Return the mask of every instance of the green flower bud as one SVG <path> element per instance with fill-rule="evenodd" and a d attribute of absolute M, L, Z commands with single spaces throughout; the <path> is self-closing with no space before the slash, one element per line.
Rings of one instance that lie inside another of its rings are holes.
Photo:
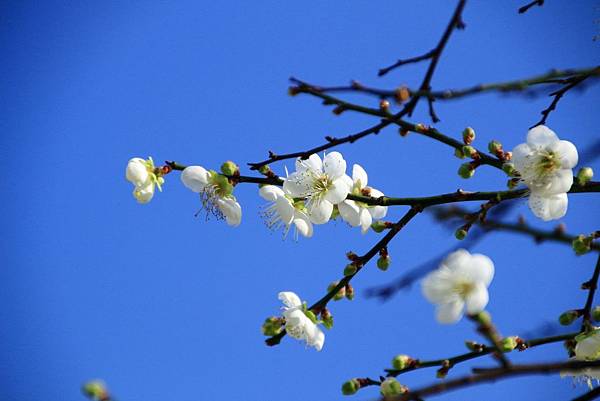
<path fill-rule="evenodd" d="M 380 233 L 386 229 L 387 228 L 387 224 L 385 222 L 381 221 L 376 221 L 371 224 L 371 227 L 375 232 Z"/>
<path fill-rule="evenodd" d="M 460 159 L 464 159 L 465 158 L 465 154 L 463 152 L 461 148 L 456 148 L 454 152 L 454 156 Z"/>
<path fill-rule="evenodd" d="M 312 310 L 308 309 L 304 311 L 304 313 L 309 319 L 310 320 L 315 324 L 317 324 L 318 321 L 316 316 Z"/>
<path fill-rule="evenodd" d="M 86 383 L 82 386 L 82 390 L 83 394 L 90 398 L 94 400 L 100 401 L 104 401 L 109 399 L 108 391 L 105 385 L 102 381 L 98 380 L 94 380 Z"/>
<path fill-rule="evenodd" d="M 472 143 L 475 139 L 475 132 L 473 128 L 469 127 L 467 127 L 462 131 L 463 142 L 468 145 Z"/>
<path fill-rule="evenodd" d="M 514 179 L 509 179 L 507 182 L 507 188 L 511 189 L 511 190 L 518 186 L 520 180 L 512 178 Z"/>
<path fill-rule="evenodd" d="M 268 165 L 262 165 L 258 170 L 260 174 L 266 175 L 270 173 L 271 171 L 270 166 Z"/>
<path fill-rule="evenodd" d="M 591 311 L 591 315 L 594 321 L 600 321 L 600 306 L 595 306 Z"/>
<path fill-rule="evenodd" d="M 483 348 L 483 345 L 474 341 L 467 340 L 466 342 L 465 340 L 465 345 L 470 351 L 474 351 L 481 352 Z"/>
<path fill-rule="evenodd" d="M 519 337 L 513 336 L 509 336 L 511 337 L 506 337 L 501 340 L 500 344 L 500 348 L 502 352 L 509 352 L 515 349 L 517 345 L 517 338 Z"/>
<path fill-rule="evenodd" d="M 219 174 L 214 171 L 210 171 L 211 175 L 210 179 L 211 183 L 217 187 L 216 191 L 219 196 L 224 197 L 231 196 L 233 193 L 233 185 L 230 183 L 228 178 L 223 175 Z"/>
<path fill-rule="evenodd" d="M 325 328 L 330 329 L 333 327 L 333 317 L 329 310 L 326 308 L 321 311 L 321 317 L 323 325 Z"/>
<path fill-rule="evenodd" d="M 355 295 L 354 289 L 352 285 L 349 282 L 345 287 L 345 297 L 349 300 L 353 300 Z"/>
<path fill-rule="evenodd" d="M 356 379 L 351 379 L 343 384 L 341 390 L 342 388 L 342 394 L 347 395 L 352 395 L 356 393 L 360 388 L 360 384 L 358 380 Z"/>
<path fill-rule="evenodd" d="M 475 172 L 475 170 L 471 163 L 464 163 L 459 167 L 458 174 L 459 176 L 465 179 L 467 179 L 473 176 Z"/>
<path fill-rule="evenodd" d="M 266 336 L 274 336 L 278 334 L 282 331 L 282 319 L 277 317 L 270 317 L 266 319 L 261 328 L 262 333 Z"/>
<path fill-rule="evenodd" d="M 586 235 L 579 235 L 577 238 L 572 241 L 572 247 L 576 254 L 578 255 L 582 255 L 589 252 L 591 249 L 591 240 L 590 238 L 585 236 Z"/>
<path fill-rule="evenodd" d="M 388 256 L 384 256 L 386 257 L 379 257 L 377 261 L 377 266 L 380 270 L 385 271 L 388 269 L 391 263 L 391 258 Z"/>
<path fill-rule="evenodd" d="M 344 298 L 345 296 L 345 288 L 343 287 L 334 295 L 333 299 L 334 301 L 338 301 Z M 328 292 L 332 291 L 339 283 L 338 281 L 331 283 L 328 287 Z"/>
<path fill-rule="evenodd" d="M 564 326 L 566 326 L 572 324 L 579 316 L 579 312 L 578 312 L 574 310 L 570 310 L 563 313 L 559 316 L 559 323 Z"/>
<path fill-rule="evenodd" d="M 396 356 L 392 359 L 392 365 L 395 370 L 402 370 L 408 367 L 412 360 L 408 355 L 401 354 Z"/>
<path fill-rule="evenodd" d="M 385 397 L 389 396 L 393 396 L 405 393 L 407 390 L 407 388 L 401 384 L 393 377 L 388 377 L 381 383 L 380 387 L 380 391 L 381 395 Z"/>
<path fill-rule="evenodd" d="M 461 240 L 465 239 L 468 233 L 468 231 L 463 228 L 458 228 L 460 229 L 456 230 L 455 235 L 456 239 Z"/>
<path fill-rule="evenodd" d="M 471 146 L 467 145 L 462 147 L 462 153 L 466 156 L 472 158 L 474 158 L 477 154 L 477 152 L 475 148 Z"/>
<path fill-rule="evenodd" d="M 221 166 L 221 171 L 224 175 L 231 176 L 237 173 L 239 173 L 239 166 L 233 162 L 231 161 L 225 161 Z"/>
<path fill-rule="evenodd" d="M 502 170 L 510 177 L 514 176 L 516 170 L 513 163 L 504 163 L 502 167 Z"/>
<path fill-rule="evenodd" d="M 580 185 L 585 185 L 590 181 L 592 180 L 594 174 L 592 168 L 588 167 L 582 167 L 577 174 L 577 180 Z"/>
<path fill-rule="evenodd" d="M 358 270 L 356 265 L 354 263 L 350 263 L 345 267 L 344 272 L 343 271 L 344 276 L 349 276 L 355 274 L 357 271 Z"/>
<path fill-rule="evenodd" d="M 502 152 L 502 145 L 501 143 L 494 140 L 493 140 L 488 143 L 488 149 L 490 153 L 495 154 Z"/>

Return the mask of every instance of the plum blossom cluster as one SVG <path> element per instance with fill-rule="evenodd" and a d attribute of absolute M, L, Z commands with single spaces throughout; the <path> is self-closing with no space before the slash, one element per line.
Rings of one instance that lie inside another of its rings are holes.
<path fill-rule="evenodd" d="M 322 349 L 325 339 L 325 335 L 318 325 L 318 321 L 314 313 L 307 308 L 306 303 L 301 302 L 300 298 L 293 292 L 280 292 L 278 298 L 285 304 L 282 308 L 285 321 L 285 327 L 287 334 L 296 339 L 306 342 L 307 346 L 314 347 L 318 352 Z"/>
<path fill-rule="evenodd" d="M 576 148 L 571 142 L 559 139 L 555 132 L 542 124 L 530 129 L 527 135 L 527 142 L 514 147 L 512 154 L 512 160 L 515 168 L 519 173 L 521 181 L 528 187 L 531 192 L 529 199 L 529 207 L 535 215 L 545 221 L 559 219 L 566 214 L 568 203 L 567 193 L 573 184 L 573 168 L 578 164 L 578 153 Z"/>
<path fill-rule="evenodd" d="M 155 167 L 153 160 L 150 156 L 147 160 L 140 158 L 133 158 L 129 160 L 126 169 L 126 179 L 134 185 L 133 196 L 140 204 L 148 203 L 153 198 L 156 186 L 161 192 L 164 179 L 162 176 L 164 172 L 163 170 Z"/>
<path fill-rule="evenodd" d="M 595 361 L 600 359 L 600 328 L 594 327 L 589 332 L 585 332 L 575 337 L 576 344 L 574 350 L 574 355 L 570 360 L 585 361 Z M 561 377 L 572 376 L 575 380 L 585 382 L 591 389 L 593 386 L 593 382 L 600 383 L 600 368 L 588 368 L 586 369 L 573 372 L 571 371 L 565 371 L 561 372 Z"/>

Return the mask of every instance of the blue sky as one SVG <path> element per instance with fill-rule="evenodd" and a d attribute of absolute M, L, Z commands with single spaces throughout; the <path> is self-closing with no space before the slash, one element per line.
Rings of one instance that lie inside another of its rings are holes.
<path fill-rule="evenodd" d="M 464 352 L 463 340 L 477 338 L 469 321 L 444 328 L 434 322 L 433 311 L 416 286 L 384 304 L 364 297 L 364 289 L 393 280 L 414 265 L 457 243 L 451 234 L 425 214 L 414 220 L 389 247 L 394 263 L 385 274 L 370 265 L 355 278 L 356 300 L 331 304 L 336 323 L 320 354 L 288 338 L 275 348 L 264 347 L 260 326 L 265 317 L 278 313 L 277 292 L 291 289 L 310 302 L 320 298 L 330 282 L 342 275 L 346 251 L 365 252 L 379 238 L 374 232 L 364 236 L 340 222 L 317 227 L 313 239 L 295 242 L 267 229 L 258 215 L 263 202 L 251 184 L 235 188 L 244 211 L 243 224 L 234 230 L 221 222 L 193 216 L 200 208 L 199 199 L 181 185 L 177 174 L 169 175 L 163 191 L 147 206 L 136 205 L 123 173 L 127 160 L 134 155 L 216 168 L 228 158 L 241 164 L 262 160 L 269 149 L 279 152 L 294 151 L 320 144 L 324 135 L 342 136 L 371 126 L 373 118 L 347 113 L 336 117 L 314 98 L 286 96 L 289 75 L 320 84 L 342 84 L 354 79 L 376 86 L 418 85 L 426 66 L 412 65 L 377 79 L 377 69 L 401 58 L 420 54 L 436 45 L 455 2 L 337 1 L 325 2 L 230 1 L 124 2 L 4 2 L 0 7 L 0 146 L 5 239 L 1 242 L 0 297 L 0 398 L 5 400 L 82 399 L 78 386 L 87 379 L 104 378 L 120 401 L 225 399 L 258 400 L 341 399 L 340 383 L 354 376 L 378 376 L 397 352 L 423 358 L 436 358 Z M 515 11 L 524 1 L 470 2 L 463 15 L 468 29 L 454 33 L 432 82 L 436 89 L 536 75 L 551 68 L 588 67 L 598 62 L 599 9 L 597 1 L 553 2 L 519 16 Z M 566 245 L 534 244 L 530 239 L 493 233 L 473 249 L 492 257 L 496 266 L 489 309 L 503 334 L 520 334 L 555 319 L 563 310 L 583 306 L 586 294 L 577 288 L 591 276 L 594 255 L 575 257 Z M 412 134 L 403 139 L 391 128 L 374 137 L 339 148 L 349 164 L 359 163 L 368 171 L 372 185 L 395 197 L 427 195 L 457 190 L 495 190 L 504 188 L 505 176 L 484 167 L 468 182 L 455 175 L 460 163 L 446 146 Z M 466 125 L 476 128 L 479 148 L 496 138 L 509 149 L 521 142 L 550 99 L 484 95 L 437 105 L 441 131 L 457 137 Z M 598 90 L 594 85 L 583 92 L 570 92 L 547 121 L 550 128 L 582 149 L 598 138 Z M 475 399 L 504 400 L 508 390 L 513 400 L 568 399 L 586 390 L 558 377 L 521 378 L 446 395 L 445 400 Z M 586 195 L 573 195 L 564 222 L 573 234 L 598 230 L 599 202 Z M 512 356 L 516 361 L 561 359 L 566 356 L 558 344 Z M 412 389 L 435 380 L 433 369 L 403 375 L 400 380 Z M 550 230 L 555 225 L 535 220 L 522 200 L 509 219 L 521 213 L 532 223 Z M 372 399 L 378 394 L 374 387 L 355 395 L 353 399 Z M 425 106 L 421 105 L 412 120 L 428 122 Z M 400 218 L 403 207 L 389 211 L 390 220 Z M 280 175 L 292 162 L 272 166 Z M 452 375 L 468 372 L 462 365 Z M 375 106 L 375 99 L 360 99 Z"/>

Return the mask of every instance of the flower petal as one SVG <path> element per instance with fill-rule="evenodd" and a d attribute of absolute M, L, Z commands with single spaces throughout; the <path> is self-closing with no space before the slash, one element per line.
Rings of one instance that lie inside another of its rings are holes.
<path fill-rule="evenodd" d="M 296 161 L 296 171 L 300 172 L 302 171 L 309 170 L 322 171 L 322 163 L 321 159 L 318 154 L 311 154 L 308 159 L 303 160 L 299 157 Z"/>
<path fill-rule="evenodd" d="M 325 336 L 322 330 L 318 326 L 311 322 L 311 324 L 307 324 L 305 328 L 305 332 L 307 345 L 314 347 L 317 351 L 321 350 L 324 344 Z"/>
<path fill-rule="evenodd" d="M 532 147 L 546 147 L 550 145 L 559 140 L 556 134 L 550 129 L 544 125 L 538 125 L 528 131 L 527 138 L 527 143 Z"/>
<path fill-rule="evenodd" d="M 349 224 L 354 227 L 358 226 L 360 223 L 360 209 L 355 202 L 350 200 L 346 200 L 338 204 L 338 209 L 343 220 Z"/>
<path fill-rule="evenodd" d="M 148 203 L 153 198 L 154 194 L 155 185 L 150 180 L 147 185 L 134 188 L 133 194 L 137 201 L 142 204 Z"/>
<path fill-rule="evenodd" d="M 288 291 L 283 291 L 285 292 L 280 292 L 278 295 L 278 299 L 282 301 L 285 306 L 289 308 L 298 308 L 302 306 L 302 303 L 300 299 L 294 292 Z"/>
<path fill-rule="evenodd" d="M 566 193 L 559 194 L 546 197 L 533 193 L 529 197 L 529 201 L 528 203 L 530 208 L 535 215 L 545 221 L 548 221 L 558 219 L 565 215 L 568 207 L 568 198 Z"/>
<path fill-rule="evenodd" d="M 225 217 L 227 224 L 231 226 L 236 227 L 241 223 L 242 213 L 241 207 L 239 203 L 232 198 L 217 198 L 216 202 L 215 202 Z"/>
<path fill-rule="evenodd" d="M 512 158 L 511 160 L 514 165 L 516 170 L 520 172 L 523 172 L 527 163 L 527 161 L 533 151 L 527 143 L 523 143 L 513 148 L 512 153 Z"/>
<path fill-rule="evenodd" d="M 488 291 L 484 283 L 478 282 L 475 286 L 466 297 L 465 301 L 467 313 L 472 314 L 478 313 L 483 311 L 489 300 L 489 296 Z"/>
<path fill-rule="evenodd" d="M 461 270 L 463 266 L 467 265 L 471 258 L 471 254 L 467 250 L 463 249 L 458 249 L 447 256 L 440 265 L 447 266 L 450 271 L 454 271 Z"/>
<path fill-rule="evenodd" d="M 560 155 L 561 165 L 562 169 L 573 169 L 577 165 L 578 161 L 578 153 L 577 149 L 574 144 L 568 141 L 564 140 L 560 140 L 552 145 L 551 150 L 555 151 Z"/>
<path fill-rule="evenodd" d="M 452 279 L 452 272 L 447 267 L 443 266 L 442 267 L 428 274 L 422 281 L 421 285 L 422 293 L 429 302 L 440 304 L 448 303 L 459 299 L 458 295 L 454 292 L 454 283 Z"/>
<path fill-rule="evenodd" d="M 313 201 L 309 202 L 308 209 L 308 214 L 310 219 L 313 224 L 324 224 L 328 222 L 330 218 L 333 211 L 333 204 L 326 200 L 320 200 L 318 201 Z"/>
<path fill-rule="evenodd" d="M 308 238 L 312 237 L 313 233 L 313 226 L 309 218 L 305 213 L 296 210 L 294 217 L 293 222 L 296 228 L 301 235 Z"/>
<path fill-rule="evenodd" d="M 362 189 L 363 188 L 368 185 L 368 176 L 366 172 L 360 165 L 356 164 L 353 165 L 352 178 L 354 183 L 361 183 L 357 186 Z"/>
<path fill-rule="evenodd" d="M 573 183 L 573 175 L 572 170 L 568 169 L 562 169 L 557 171 L 550 177 L 548 177 L 546 185 L 540 188 L 532 188 L 532 192 L 537 194 L 541 196 L 548 196 L 558 194 L 565 193 L 569 191 Z"/>
<path fill-rule="evenodd" d="M 280 188 L 276 186 L 272 185 L 265 185 L 265 186 L 259 188 L 259 194 L 264 200 L 275 202 L 278 197 L 283 196 L 284 196 L 284 191 Z"/>
<path fill-rule="evenodd" d="M 360 220 L 361 230 L 362 234 L 365 234 L 369 229 L 371 225 L 372 221 L 372 217 L 369 211 L 365 208 L 361 208 L 360 211 Z"/>
<path fill-rule="evenodd" d="M 339 152 L 332 152 L 327 154 L 324 158 L 323 163 L 323 170 L 330 178 L 334 180 L 344 175 L 346 170 L 346 162 L 342 156 Z"/>
<path fill-rule="evenodd" d="M 275 203 L 275 207 L 278 214 L 281 220 L 286 226 L 290 225 L 294 217 L 295 209 L 291 203 L 289 199 L 284 196 L 281 196 L 276 199 Z"/>
<path fill-rule="evenodd" d="M 472 254 L 469 262 L 471 266 L 470 276 L 473 280 L 481 283 L 485 285 L 485 287 L 489 286 L 494 276 L 495 270 L 493 262 L 490 258 L 485 255 L 481 254 Z"/>
<path fill-rule="evenodd" d="M 136 186 L 143 186 L 146 181 L 148 181 L 149 175 L 145 164 L 145 160 L 140 158 L 133 158 L 129 160 L 126 169 L 126 179 L 130 182 Z"/>
<path fill-rule="evenodd" d="M 288 177 L 284 180 L 283 189 L 284 191 L 294 197 L 305 197 L 310 190 L 311 182 L 311 175 L 305 171 L 293 173 Z"/>
<path fill-rule="evenodd" d="M 207 170 L 200 166 L 187 166 L 183 171 L 180 177 L 183 184 L 189 189 L 194 192 L 199 193 L 203 191 L 209 181 L 209 174 Z"/>
<path fill-rule="evenodd" d="M 386 206 L 374 206 L 368 208 L 374 220 L 375 219 L 381 219 L 385 217 L 387 213 L 388 207 Z M 380 191 L 376 189 L 372 188 L 370 188 L 371 193 L 371 197 L 377 198 L 383 196 L 385 195 Z"/>
<path fill-rule="evenodd" d="M 444 324 L 450 324 L 455 323 L 461 319 L 463 312 L 464 303 L 461 299 L 453 302 L 442 304 L 437 306 L 436 313 L 436 319 L 439 323 Z"/>
<path fill-rule="evenodd" d="M 345 200 L 350 190 L 347 185 L 344 179 L 340 177 L 333 182 L 331 187 L 327 191 L 325 195 L 325 199 L 335 205 Z"/>

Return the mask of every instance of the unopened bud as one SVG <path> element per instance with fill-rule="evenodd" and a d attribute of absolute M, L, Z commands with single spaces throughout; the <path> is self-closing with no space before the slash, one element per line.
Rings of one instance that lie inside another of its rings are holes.
<path fill-rule="evenodd" d="M 415 126 L 415 130 L 418 132 L 424 133 L 422 132 L 427 132 L 428 129 L 426 125 L 421 123 L 417 123 Z"/>
<path fill-rule="evenodd" d="M 321 312 L 321 319 L 323 323 L 324 327 L 328 328 L 326 329 L 331 329 L 333 326 L 333 317 L 329 310 L 325 307 Z"/>
<path fill-rule="evenodd" d="M 371 228 L 377 233 L 381 233 L 383 231 L 387 228 L 387 224 L 385 222 L 381 221 L 376 221 L 371 224 Z"/>
<path fill-rule="evenodd" d="M 591 238 L 587 237 L 584 235 L 580 235 L 572 241 L 572 247 L 576 254 L 578 255 L 582 255 L 589 252 L 591 249 Z"/>
<path fill-rule="evenodd" d="M 239 166 L 233 162 L 231 161 L 227 161 L 221 165 L 221 171 L 224 175 L 231 176 L 232 176 L 239 173 Z"/>
<path fill-rule="evenodd" d="M 476 158 L 478 155 L 478 153 L 475 148 L 469 145 L 466 145 L 462 147 L 462 153 L 467 157 L 472 158 Z"/>
<path fill-rule="evenodd" d="M 358 259 L 358 255 L 355 253 L 351 251 L 348 251 L 346 254 L 347 259 L 351 261 L 354 261 Z"/>
<path fill-rule="evenodd" d="M 480 352 L 482 351 L 484 347 L 483 344 L 478 343 L 474 341 L 467 340 L 466 342 L 465 340 L 465 345 L 467 348 L 468 349 L 472 351 Z"/>
<path fill-rule="evenodd" d="M 386 256 L 382 256 L 378 258 L 377 262 L 377 266 L 380 270 L 385 271 L 388 269 L 391 263 L 391 259 L 387 254 Z"/>
<path fill-rule="evenodd" d="M 269 165 L 263 165 L 258 170 L 260 174 L 267 175 L 272 172 Z"/>
<path fill-rule="evenodd" d="M 459 176 L 465 179 L 471 178 L 474 174 L 475 172 L 475 168 L 470 164 L 472 163 L 464 163 L 459 167 L 458 174 Z"/>
<path fill-rule="evenodd" d="M 500 345 L 500 350 L 503 352 L 509 352 L 515 349 L 517 345 L 517 341 L 518 337 L 514 336 L 509 336 L 511 337 L 506 337 L 501 340 Z"/>
<path fill-rule="evenodd" d="M 345 296 L 345 288 L 343 287 L 334 295 L 333 300 L 336 301 L 343 299 Z M 327 291 L 330 292 L 334 290 L 335 288 L 339 283 L 338 281 L 331 283 L 328 287 Z"/>
<path fill-rule="evenodd" d="M 501 143 L 494 140 L 493 140 L 488 143 L 488 149 L 490 153 L 495 154 L 502 152 L 502 145 Z"/>
<path fill-rule="evenodd" d="M 383 397 L 399 395 L 407 392 L 407 388 L 401 384 L 393 377 L 388 377 L 381 383 L 380 388 L 380 392 Z"/>
<path fill-rule="evenodd" d="M 266 336 L 274 336 L 280 333 L 282 329 L 282 321 L 280 318 L 276 317 L 270 317 L 266 319 L 261 328 L 262 333 Z"/>
<path fill-rule="evenodd" d="M 356 379 L 351 379 L 343 384 L 341 390 L 342 388 L 342 394 L 345 395 L 352 395 L 356 393 L 360 388 L 360 382 Z"/>
<path fill-rule="evenodd" d="M 344 272 L 343 271 L 344 276 L 348 276 L 353 275 L 357 272 L 358 269 L 356 265 L 357 264 L 351 263 L 345 267 Z"/>
<path fill-rule="evenodd" d="M 454 155 L 456 157 L 460 159 L 464 159 L 465 158 L 465 154 L 463 153 L 462 148 L 455 148 Z"/>
<path fill-rule="evenodd" d="M 579 316 L 579 312 L 574 310 L 570 310 L 563 313 L 559 316 L 559 323 L 564 326 L 567 326 L 573 323 Z"/>
<path fill-rule="evenodd" d="M 82 391 L 84 395 L 90 398 L 95 401 L 108 401 L 110 397 L 109 396 L 106 386 L 102 381 L 98 380 L 94 380 L 86 383 L 82 386 Z"/>
<path fill-rule="evenodd" d="M 407 355 L 402 354 L 395 356 L 392 360 L 392 365 L 395 370 L 402 370 L 408 367 L 412 361 L 412 359 Z"/>
<path fill-rule="evenodd" d="M 507 187 L 512 190 L 513 189 L 517 187 L 520 181 L 521 180 L 517 179 L 513 178 L 514 179 L 509 179 L 507 182 Z"/>
<path fill-rule="evenodd" d="M 593 176 L 593 172 L 592 168 L 588 167 L 583 167 L 578 171 L 577 176 L 577 180 L 580 185 L 586 185 L 588 182 L 592 180 Z"/>
<path fill-rule="evenodd" d="M 469 127 L 468 127 L 464 129 L 462 133 L 463 141 L 466 145 L 470 145 L 475 139 L 475 132 L 473 128 Z"/>
<path fill-rule="evenodd" d="M 502 169 L 507 175 L 511 177 L 515 175 L 516 170 L 513 163 L 504 163 L 502 167 Z"/>
<path fill-rule="evenodd" d="M 355 292 L 353 287 L 349 282 L 345 287 L 345 297 L 349 300 L 353 300 L 355 295 Z"/>
<path fill-rule="evenodd" d="M 382 99 L 379 104 L 380 110 L 384 111 L 384 112 L 388 113 L 390 108 L 390 104 L 388 100 Z"/>
<path fill-rule="evenodd" d="M 456 230 L 455 235 L 456 239 L 461 240 L 465 239 L 468 233 L 464 228 L 459 228 L 461 229 Z"/>
<path fill-rule="evenodd" d="M 401 104 L 410 98 L 410 92 L 408 88 L 404 86 L 400 86 L 402 87 L 397 88 L 395 92 L 395 98 L 397 102 Z"/>

